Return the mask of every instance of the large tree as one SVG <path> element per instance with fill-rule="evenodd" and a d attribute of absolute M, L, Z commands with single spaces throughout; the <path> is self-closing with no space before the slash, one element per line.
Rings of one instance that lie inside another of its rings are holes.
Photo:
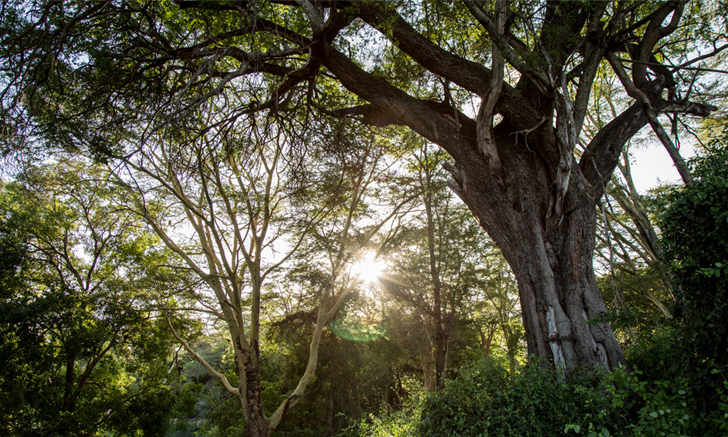
<path fill-rule="evenodd" d="M 722 50 L 723 36 L 711 26 L 720 24 L 711 2 L 584 1 L 540 1 L 396 2 L 298 0 L 294 1 L 54 2 L 7 3 L 3 8 L 3 133 L 14 143 L 41 134 L 59 144 L 84 145 L 104 154 L 115 151 L 124 136 L 143 137 L 185 117 L 208 101 L 224 99 L 227 90 L 245 88 L 251 99 L 236 107 L 237 115 L 268 109 L 282 112 L 313 109 L 379 126 L 402 124 L 446 150 L 456 164 L 448 167 L 453 177 L 451 186 L 502 250 L 517 279 L 529 352 L 551 359 L 555 366 L 600 365 L 610 369 L 625 361 L 608 323 L 597 321 L 606 311 L 592 271 L 597 203 L 627 141 L 648 123 L 668 150 L 687 183 L 691 178 L 676 148 L 657 117 L 661 114 L 707 116 L 715 107 L 689 100 L 699 88 L 685 82 L 681 73 L 700 66 L 697 62 Z M 586 145 L 578 142 L 599 67 L 609 63 L 608 74 L 617 76 L 633 103 L 602 127 Z M 361 100 L 350 106 L 351 97 L 338 99 L 339 85 Z M 707 51 L 690 40 L 696 37 L 713 45 Z"/>

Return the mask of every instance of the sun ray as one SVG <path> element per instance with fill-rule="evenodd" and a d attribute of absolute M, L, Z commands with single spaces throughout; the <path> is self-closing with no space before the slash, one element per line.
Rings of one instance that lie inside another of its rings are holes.
<path fill-rule="evenodd" d="M 352 268 L 352 273 L 363 281 L 364 283 L 369 284 L 375 283 L 383 273 L 385 266 L 383 262 L 377 259 L 377 253 L 371 252 L 363 256 L 360 261 L 355 264 Z"/>

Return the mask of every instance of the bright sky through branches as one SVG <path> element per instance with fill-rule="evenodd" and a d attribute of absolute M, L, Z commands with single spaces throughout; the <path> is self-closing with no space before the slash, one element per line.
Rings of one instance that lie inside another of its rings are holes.
<path fill-rule="evenodd" d="M 385 266 L 383 261 L 376 259 L 376 253 L 370 252 L 364 255 L 359 262 L 356 263 L 352 268 L 352 273 L 358 277 L 360 277 L 365 284 L 371 284 L 376 281 L 383 273 Z"/>
<path fill-rule="evenodd" d="M 651 189 L 656 188 L 665 184 L 681 184 L 680 176 L 666 150 L 658 143 L 649 143 L 640 148 L 635 147 L 630 150 L 631 159 L 632 175 L 637 190 L 642 194 L 646 194 Z M 695 147 L 692 143 L 685 141 L 680 150 L 682 157 L 687 160 L 693 157 L 696 153 Z"/>

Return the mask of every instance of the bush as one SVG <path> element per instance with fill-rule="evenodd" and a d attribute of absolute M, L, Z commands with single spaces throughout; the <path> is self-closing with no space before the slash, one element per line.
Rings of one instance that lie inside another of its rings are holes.
<path fill-rule="evenodd" d="M 690 161 L 690 166 L 695 180 L 693 184 L 673 189 L 665 198 L 667 205 L 660 220 L 665 257 L 671 268 L 677 290 L 677 304 L 674 312 L 677 336 L 674 350 L 679 352 L 679 361 L 683 368 L 683 374 L 690 379 L 690 385 L 701 404 L 700 409 L 707 413 L 717 410 L 720 399 L 720 395 L 728 368 L 728 133 L 707 145 L 705 154 Z"/>
<path fill-rule="evenodd" d="M 632 368 L 642 370 L 633 372 L 629 377 L 613 376 L 624 393 L 631 393 L 630 401 L 625 407 L 625 422 L 635 435 L 662 435 L 664 434 L 649 434 L 652 428 L 635 428 L 636 425 L 654 425 L 654 419 L 659 418 L 659 424 L 665 435 L 716 436 L 728 435 L 728 403 L 725 387 L 728 383 L 715 366 L 709 374 L 719 383 L 712 386 L 709 392 L 704 385 L 693 383 L 697 369 L 690 365 L 694 358 L 687 354 L 681 340 L 680 322 L 672 326 L 663 326 L 653 332 L 644 332 L 638 342 L 627 351 L 627 359 Z M 713 404 L 711 408 L 705 408 L 706 399 L 712 399 Z"/>
<path fill-rule="evenodd" d="M 431 394 L 419 393 L 403 410 L 382 412 L 379 416 L 370 415 L 368 419 L 349 429 L 344 435 L 374 437 L 395 436 L 399 437 L 418 436 L 426 437 L 463 436 L 544 436 L 565 435 L 595 437 L 625 436 L 644 437 L 723 436 L 727 432 L 728 403 L 723 393 L 720 409 L 707 415 L 696 409 L 691 389 L 686 378 L 671 380 L 644 380 L 639 371 L 627 372 L 624 368 L 605 375 L 573 374 L 562 382 L 554 370 L 533 363 L 514 376 L 509 375 L 505 368 L 488 362 L 482 362 L 462 372 L 457 379 L 448 382 L 444 390 Z"/>
<path fill-rule="evenodd" d="M 419 423 L 424 402 L 428 394 L 418 381 L 406 377 L 403 383 L 408 394 L 404 401 L 401 409 L 395 409 L 387 405 L 380 411 L 379 415 L 367 414 L 358 421 L 340 433 L 338 437 L 356 437 L 360 436 L 375 437 L 413 437 L 419 435 Z"/>
<path fill-rule="evenodd" d="M 402 410 L 385 412 L 379 416 L 372 416 L 358 427 L 358 435 L 375 437 L 384 436 L 537 436 L 563 435 L 566 424 L 581 432 L 595 429 L 608 428 L 613 418 L 608 403 L 599 388 L 601 379 L 591 375 L 572 375 L 564 382 L 560 380 L 556 372 L 533 362 L 514 376 L 510 375 L 505 367 L 489 361 L 484 361 L 460 372 L 455 380 L 448 381 L 445 389 L 436 393 L 413 396 L 413 401 Z"/>
<path fill-rule="evenodd" d="M 464 371 L 457 380 L 452 382 L 442 391 L 429 397 L 423 409 L 420 432 L 424 436 L 512 436 L 542 436 L 563 434 L 566 423 L 582 429 L 607 426 L 610 421 L 606 401 L 598 391 L 599 379 L 589 375 L 572 375 L 565 381 L 561 381 L 556 372 L 533 361 L 513 378 L 504 369 L 485 361 L 471 370 Z"/>

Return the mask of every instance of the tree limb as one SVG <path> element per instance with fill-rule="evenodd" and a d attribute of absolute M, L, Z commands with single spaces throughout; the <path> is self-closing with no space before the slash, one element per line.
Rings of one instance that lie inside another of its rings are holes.
<path fill-rule="evenodd" d="M 642 105 L 643 111 L 650 125 L 670 155 L 682 179 L 687 186 L 693 183 L 693 179 L 687 166 L 673 142 L 660 123 L 649 99 L 646 94 L 639 89 L 629 78 L 622 65 L 613 52 L 607 52 L 606 57 L 615 72 L 625 88 L 629 96 L 633 98 Z"/>

